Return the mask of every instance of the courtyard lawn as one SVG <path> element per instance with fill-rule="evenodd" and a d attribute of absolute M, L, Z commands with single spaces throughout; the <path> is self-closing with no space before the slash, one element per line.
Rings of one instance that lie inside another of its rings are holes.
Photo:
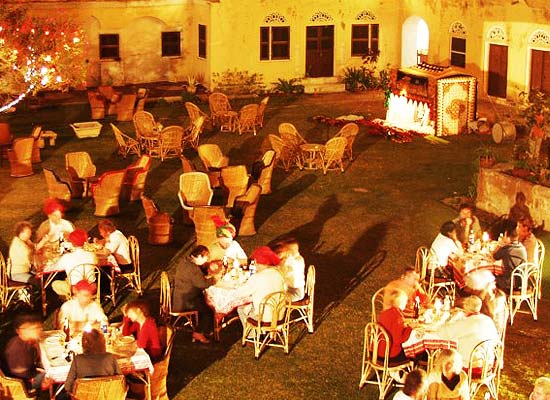
<path fill-rule="evenodd" d="M 363 125 L 354 146 L 355 159 L 343 174 L 293 170 L 288 174 L 278 167 L 273 176 L 273 193 L 260 199 L 256 218 L 258 233 L 255 237 L 237 238 L 247 252 L 282 235 L 293 235 L 299 240 L 306 264 L 315 264 L 317 271 L 316 302 L 316 332 L 311 336 L 299 325 L 291 332 L 291 354 L 286 355 L 279 349 L 268 349 L 257 362 L 251 348 L 240 346 L 241 327 L 238 322 L 223 330 L 221 342 L 206 346 L 191 342 L 189 332 L 179 332 L 172 355 L 168 384 L 170 397 L 181 399 L 263 399 L 286 398 L 374 399 L 378 397 L 377 388 L 369 385 L 358 391 L 364 326 L 370 320 L 371 296 L 379 288 L 399 275 L 404 266 L 413 264 L 416 248 L 431 243 L 443 221 L 454 218 L 456 211 L 443 203 L 443 199 L 468 192 L 476 166 L 474 160 L 477 148 L 490 137 L 469 136 L 449 137 L 449 144 L 436 144 L 418 137 L 411 143 L 398 144 L 379 136 L 369 136 Z M 338 130 L 312 121 L 311 116 L 323 115 L 361 114 L 371 118 L 384 116 L 383 97 L 379 92 L 272 98 L 266 114 L 265 126 L 255 138 L 249 134 L 207 133 L 201 142 L 216 142 L 230 158 L 230 165 L 250 164 L 261 155 L 260 147 L 267 134 L 276 133 L 279 122 L 292 122 L 309 142 L 323 143 Z M 181 165 L 177 158 L 161 162 L 155 159 L 147 180 L 146 193 L 157 201 L 162 210 L 172 213 L 176 221 L 174 243 L 168 246 L 151 246 L 146 243 L 147 231 L 141 204 L 122 204 L 122 214 L 113 218 L 124 233 L 137 235 L 142 252 L 142 272 L 151 300 L 158 297 L 158 270 L 173 270 L 175 258 L 184 254 L 193 246 L 193 228 L 182 224 L 182 212 L 176 196 Z M 31 126 L 38 123 L 61 134 L 56 147 L 42 150 L 43 166 L 56 169 L 64 178 L 64 153 L 70 151 L 88 151 L 97 165 L 98 173 L 127 166 L 133 159 L 122 160 L 115 154 L 115 141 L 106 119 L 100 138 L 77 140 L 67 123 L 89 121 L 89 108 L 76 105 L 13 114 L 7 118 L 18 135 L 30 134 Z M 549 323 L 549 269 L 547 263 L 538 323 L 528 315 L 519 315 L 507 333 L 501 399 L 526 399 L 535 379 L 550 370 L 547 338 Z M 40 209 L 47 192 L 39 165 L 34 176 L 18 179 L 10 178 L 6 162 L 0 172 L 0 249 L 6 255 L 14 223 L 26 218 L 36 225 L 45 218 Z M 160 101 L 147 108 L 166 125 L 183 122 L 186 114 L 182 103 L 170 104 Z M 93 215 L 93 201 L 77 201 L 66 217 L 85 229 L 93 229 L 98 220 Z M 199 167 L 200 161 L 194 152 L 186 149 L 185 154 Z M 133 132 L 132 123 L 120 123 L 124 132 Z M 541 238 L 548 246 L 550 237 L 545 233 Z M 120 314 L 107 307 L 114 319 Z M 478 114 L 483 117 L 483 103 Z M 510 152 L 509 145 L 500 151 Z"/>

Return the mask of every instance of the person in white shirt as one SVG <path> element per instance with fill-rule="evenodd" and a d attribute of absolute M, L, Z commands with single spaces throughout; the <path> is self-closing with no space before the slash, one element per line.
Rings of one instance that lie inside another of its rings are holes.
<path fill-rule="evenodd" d="M 17 222 L 15 229 L 15 235 L 9 247 L 9 259 L 11 263 L 10 275 L 10 279 L 14 281 L 27 283 L 34 276 L 31 272 L 34 256 L 34 251 L 35 247 L 31 240 L 32 234 L 32 226 L 28 221 Z"/>
<path fill-rule="evenodd" d="M 415 369 L 407 374 L 404 381 L 404 385 L 403 389 L 397 392 L 393 398 L 393 400 L 420 400 L 424 399 L 426 393 L 427 387 L 427 381 L 426 374 L 423 370 L 419 369 Z"/>
<path fill-rule="evenodd" d="M 449 264 L 449 262 L 455 259 L 457 255 L 462 255 L 463 253 L 462 245 L 457 238 L 456 227 L 455 223 L 452 221 L 447 221 L 440 227 L 440 232 L 432 243 L 430 251 L 435 257 L 434 263 L 432 264 L 432 268 L 446 268 Z"/>
<path fill-rule="evenodd" d="M 295 239 L 291 238 L 277 243 L 272 247 L 281 260 L 280 267 L 281 272 L 285 280 L 287 287 L 287 292 L 293 301 L 301 300 L 305 294 L 305 260 L 299 252 L 299 244 Z"/>
<path fill-rule="evenodd" d="M 61 239 L 65 239 L 69 233 L 71 233 L 75 229 L 73 224 L 67 220 L 63 219 L 64 206 L 56 199 L 46 199 L 43 210 L 48 217 L 46 221 L 42 222 L 36 232 L 36 238 L 37 242 L 42 243 L 42 239 L 47 238 L 47 242 L 53 243 Z M 38 248 L 41 248 L 39 244 Z"/>
<path fill-rule="evenodd" d="M 71 286 L 76 285 L 79 281 L 85 277 L 94 283 L 95 277 L 92 273 L 92 266 L 97 265 L 97 258 L 95 254 L 82 248 L 85 242 L 86 243 L 88 236 L 86 231 L 82 229 L 77 229 L 70 233 L 68 239 L 73 247 L 72 251 L 63 255 L 59 260 L 57 265 L 59 270 L 64 270 L 67 276 L 67 280 L 55 280 L 52 284 L 52 289 L 61 297 L 70 297 L 71 293 Z M 81 266 L 83 267 L 73 274 L 71 272 Z"/>
<path fill-rule="evenodd" d="M 285 285 L 283 277 L 276 266 L 281 262 L 278 257 L 268 246 L 259 246 L 253 253 L 251 257 L 256 263 L 256 273 L 249 278 L 245 284 L 237 289 L 237 297 L 251 297 L 252 303 L 241 306 L 237 309 L 239 317 L 244 328 L 248 317 L 258 318 L 259 307 L 262 300 L 268 295 L 276 292 L 285 291 Z M 270 321 L 271 317 L 268 307 L 264 312 L 264 321 Z"/>
<path fill-rule="evenodd" d="M 122 272 L 127 273 L 133 271 L 133 267 L 130 255 L 129 241 L 128 240 L 123 233 L 116 229 L 116 225 L 110 220 L 107 219 L 99 221 L 98 225 L 98 230 L 103 239 L 99 240 L 94 238 L 94 243 L 100 244 L 113 255 Z"/>
<path fill-rule="evenodd" d="M 529 400 L 550 400 L 550 378 L 543 376 L 538 378 L 535 382 L 533 392 L 529 395 Z"/>
<path fill-rule="evenodd" d="M 236 228 L 230 223 L 216 216 L 212 218 L 216 227 L 216 234 L 217 240 L 208 247 L 211 260 L 221 260 L 226 257 L 230 266 L 234 264 L 236 260 L 241 265 L 246 265 L 248 260 L 246 254 L 238 242 L 234 240 L 236 233 Z"/>
<path fill-rule="evenodd" d="M 108 320 L 99 303 L 93 299 L 96 289 L 96 285 L 86 280 L 81 280 L 73 286 L 75 293 L 74 297 L 63 304 L 60 309 L 58 319 L 59 329 L 67 320 L 71 332 L 81 332 L 87 324 L 93 327 L 99 327 L 102 323 L 106 323 Z"/>

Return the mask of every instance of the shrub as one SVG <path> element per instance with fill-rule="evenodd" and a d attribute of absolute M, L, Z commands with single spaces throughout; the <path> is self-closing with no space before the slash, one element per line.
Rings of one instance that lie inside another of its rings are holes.
<path fill-rule="evenodd" d="M 236 70 L 229 70 L 219 73 L 213 73 L 213 81 L 215 89 L 228 95 L 259 94 L 265 92 L 265 85 L 263 82 L 263 75 L 256 73 L 250 73 L 247 71 L 240 71 Z"/>
<path fill-rule="evenodd" d="M 272 90 L 274 93 L 282 93 L 287 95 L 292 94 L 300 94 L 304 92 L 304 86 L 300 83 L 300 79 L 294 78 L 287 80 L 280 77 L 277 82 L 272 83 L 273 87 Z"/>

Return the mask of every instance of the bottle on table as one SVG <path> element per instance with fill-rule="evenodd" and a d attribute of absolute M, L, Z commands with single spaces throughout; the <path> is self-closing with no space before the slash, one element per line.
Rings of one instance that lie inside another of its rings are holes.
<path fill-rule="evenodd" d="M 255 260 L 251 260 L 249 267 L 250 273 L 251 276 L 256 273 L 256 264 Z"/>
<path fill-rule="evenodd" d="M 420 310 L 420 300 L 419 296 L 417 296 L 415 297 L 414 306 L 414 319 L 418 319 L 419 318 Z"/>
<path fill-rule="evenodd" d="M 468 242 L 470 250 L 472 250 L 475 244 L 475 237 L 473 229 L 471 229 L 468 238 Z"/>
<path fill-rule="evenodd" d="M 71 337 L 70 336 L 70 324 L 68 318 L 65 318 L 64 320 L 63 327 L 63 331 L 65 335 L 65 341 L 66 343 L 70 341 Z"/>

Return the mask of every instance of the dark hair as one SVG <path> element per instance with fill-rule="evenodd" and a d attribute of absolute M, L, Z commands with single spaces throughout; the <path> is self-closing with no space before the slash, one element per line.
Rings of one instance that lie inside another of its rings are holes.
<path fill-rule="evenodd" d="M 106 352 L 106 347 L 105 338 L 102 332 L 96 329 L 92 329 L 91 331 L 87 332 L 83 332 L 82 339 L 82 348 L 84 354 L 100 354 Z"/>
<path fill-rule="evenodd" d="M 419 369 L 415 369 L 406 375 L 404 384 L 403 393 L 408 396 L 412 396 L 418 393 L 418 391 L 422 389 L 424 385 L 426 374 L 423 370 Z"/>
<path fill-rule="evenodd" d="M 196 258 L 200 256 L 204 256 L 209 254 L 209 251 L 207 247 L 203 245 L 198 245 L 191 251 L 190 256 Z"/>
<path fill-rule="evenodd" d="M 269 246 L 272 250 L 274 253 L 279 254 L 284 251 L 286 250 L 287 243 L 286 245 L 285 241 L 281 240 L 282 241 L 279 241 L 269 245 Z"/>
<path fill-rule="evenodd" d="M 473 212 L 475 212 L 475 207 L 470 203 L 461 203 L 459 207 L 459 211 L 463 210 L 464 209 L 468 209 Z"/>
<path fill-rule="evenodd" d="M 454 222 L 452 221 L 447 221 L 443 223 L 440 229 L 440 233 L 445 236 L 449 237 L 449 234 L 456 229 L 456 226 Z"/>
<path fill-rule="evenodd" d="M 517 222 L 509 219 L 504 222 L 503 227 L 504 234 L 513 239 L 518 237 L 517 226 Z"/>
<path fill-rule="evenodd" d="M 149 305 L 147 301 L 142 299 L 137 299 L 128 303 L 126 308 L 128 312 L 131 309 L 139 309 L 143 313 L 145 317 L 149 317 L 150 315 L 150 310 Z"/>
<path fill-rule="evenodd" d="M 19 329 L 22 325 L 27 324 L 42 324 L 43 322 L 42 318 L 40 315 L 32 313 L 24 313 L 26 314 L 22 314 L 16 315 L 13 321 L 13 325 L 15 329 Z"/>
<path fill-rule="evenodd" d="M 15 234 L 17 236 L 19 236 L 22 231 L 27 228 L 32 230 L 32 226 L 30 222 L 26 221 L 21 221 L 17 223 L 16 224 L 14 228 Z"/>
<path fill-rule="evenodd" d="M 98 224 L 98 229 L 104 230 L 109 233 L 110 233 L 114 232 L 117 229 L 116 226 L 111 220 L 107 219 L 102 219 Z"/>

